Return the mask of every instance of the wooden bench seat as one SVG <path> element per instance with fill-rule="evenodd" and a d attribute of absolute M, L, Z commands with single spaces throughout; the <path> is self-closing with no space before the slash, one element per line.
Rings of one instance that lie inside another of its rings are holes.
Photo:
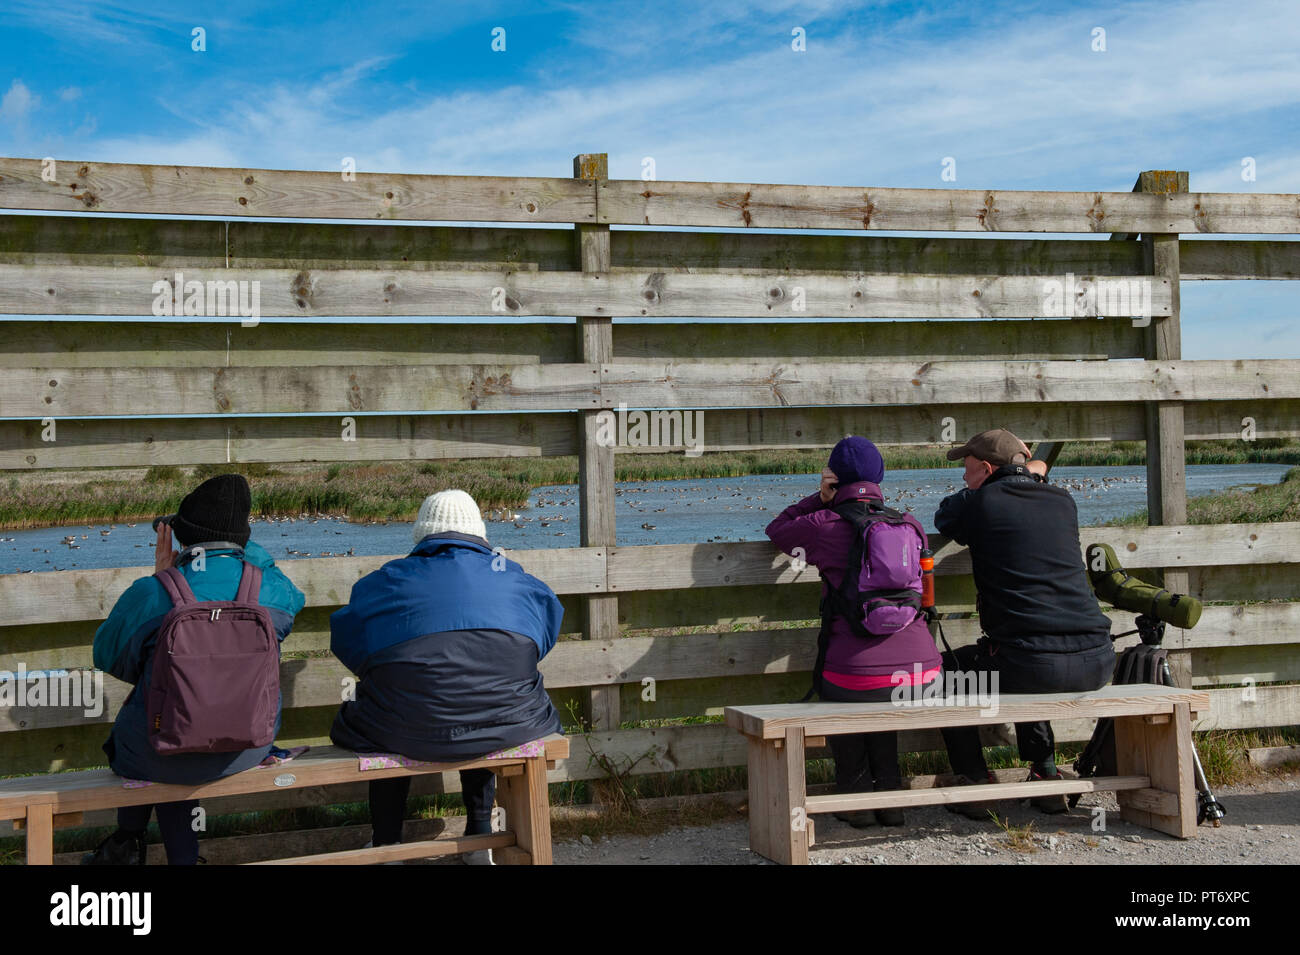
<path fill-rule="evenodd" d="M 279 860 L 288 864 L 372 864 L 406 858 L 425 858 L 493 847 L 495 860 L 504 864 L 551 864 L 550 818 L 546 771 L 570 754 L 568 737 L 555 735 L 545 738 L 544 756 L 469 760 L 455 763 L 359 770 L 357 754 L 333 746 L 314 748 L 289 762 L 253 769 L 200 785 L 153 784 L 136 788 L 126 787 L 122 778 L 105 769 L 16 778 L 0 781 L 0 820 L 15 820 L 15 827 L 26 827 L 27 864 L 53 864 L 53 829 L 78 825 L 85 811 L 270 791 L 284 788 L 318 786 L 481 768 L 492 769 L 498 776 L 496 803 L 505 809 L 506 831 L 482 836 L 469 836 Z"/>
<path fill-rule="evenodd" d="M 748 743 L 749 822 L 751 850 L 783 864 L 805 864 L 816 834 L 812 816 L 819 813 L 979 801 L 1116 790 L 1124 820 L 1183 838 L 1193 837 L 1196 827 L 1196 795 L 1193 781 L 1191 724 L 1198 714 L 1209 712 L 1209 693 L 1155 685 L 1110 686 L 1089 693 L 998 694 L 995 710 L 974 705 L 947 705 L 938 700 L 909 703 L 819 703 L 726 707 L 725 722 L 746 736 Z M 1085 717 L 1114 719 L 1118 776 L 808 797 L 805 780 L 806 750 L 824 744 L 827 735 L 983 725 Z"/>

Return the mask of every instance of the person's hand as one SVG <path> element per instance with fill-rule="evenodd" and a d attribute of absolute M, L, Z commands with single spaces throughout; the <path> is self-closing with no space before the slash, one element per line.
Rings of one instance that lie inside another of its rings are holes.
<path fill-rule="evenodd" d="M 168 568 L 174 566 L 177 554 L 173 549 L 173 533 L 168 523 L 159 523 L 157 530 L 157 535 L 155 547 L 155 572 L 159 573 Z"/>
<path fill-rule="evenodd" d="M 1035 474 L 1045 477 L 1048 470 L 1048 466 L 1046 462 L 1041 460 L 1030 460 L 1026 462 L 1026 469 Z"/>
<path fill-rule="evenodd" d="M 838 489 L 838 476 L 828 467 L 823 469 L 821 476 L 821 483 L 819 493 L 820 499 L 824 504 L 828 504 L 832 502 Z"/>

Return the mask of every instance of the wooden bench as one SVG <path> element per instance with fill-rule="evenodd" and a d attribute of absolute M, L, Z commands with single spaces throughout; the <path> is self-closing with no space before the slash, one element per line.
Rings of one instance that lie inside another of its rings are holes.
<path fill-rule="evenodd" d="M 289 762 L 253 769 L 201 785 L 153 784 L 137 788 L 125 788 L 123 779 L 106 769 L 26 777 L 0 781 L 0 820 L 14 820 L 15 828 L 26 828 L 26 860 L 29 865 L 53 864 L 53 829 L 80 825 L 84 811 L 271 791 L 291 787 L 311 787 L 486 767 L 498 775 L 496 803 L 505 810 L 506 830 L 485 835 L 450 838 L 276 860 L 268 864 L 369 864 L 456 854 L 482 849 L 494 849 L 494 861 L 503 864 L 551 865 L 550 815 L 546 771 L 569 754 L 569 741 L 565 736 L 555 735 L 545 738 L 544 755 L 473 760 L 462 762 L 360 771 L 357 754 L 334 747 L 314 748 Z"/>
<path fill-rule="evenodd" d="M 1109 686 L 1089 693 L 998 694 L 996 713 L 984 714 L 978 705 L 956 705 L 872 703 L 864 704 L 824 703 L 726 707 L 725 722 L 745 735 L 748 742 L 749 828 L 751 850 L 782 864 L 808 864 L 808 851 L 815 838 L 813 814 L 1117 790 L 1122 819 L 1185 839 L 1196 832 L 1196 794 L 1193 781 L 1191 724 L 1199 714 L 1209 712 L 1209 694 L 1150 684 Z M 827 735 L 1101 717 L 1114 718 L 1118 776 L 815 796 L 806 794 L 805 765 L 807 749 L 824 745 Z"/>

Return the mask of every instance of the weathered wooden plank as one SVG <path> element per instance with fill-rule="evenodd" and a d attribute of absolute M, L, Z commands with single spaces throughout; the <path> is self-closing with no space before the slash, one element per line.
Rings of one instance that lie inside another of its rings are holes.
<path fill-rule="evenodd" d="M 572 229 L 326 223 L 133 219 L 94 216 L 0 215 L 0 264 L 95 265 L 214 268 L 283 268 L 306 269 L 361 267 L 389 269 L 440 268 L 514 270 L 569 270 L 572 266 Z M 1074 266 L 1074 258 L 1069 269 L 1082 274 L 1093 270 Z"/>
<path fill-rule="evenodd" d="M 1270 399 L 1300 397 L 1300 361 L 1279 359 L 1254 361 L 1044 362 L 982 362 L 731 363 L 623 362 L 602 366 L 602 400 L 636 407 L 734 407 L 901 404 L 927 405 L 948 402 L 1096 402 Z"/>
<path fill-rule="evenodd" d="M 0 378 L 0 404 L 5 416 L 41 417 L 173 414 L 339 413 L 456 410 L 540 411 L 600 407 L 599 366 L 582 364 L 444 365 L 213 367 L 180 369 L 119 367 L 15 369 Z"/>
<path fill-rule="evenodd" d="M 802 726 L 809 735 L 832 735 L 850 732 L 888 731 L 954 725 L 953 718 L 960 715 L 962 726 L 1050 719 L 1074 719 L 1170 713 L 1176 704 L 1190 704 L 1201 710 L 1208 710 L 1208 696 L 1205 692 L 1150 685 L 1108 686 L 1088 693 L 998 694 L 995 705 L 983 707 L 975 704 L 939 705 L 880 703 L 818 703 L 737 707 L 726 708 L 726 724 L 750 736 L 772 739 L 784 737 L 787 727 Z"/>
<path fill-rule="evenodd" d="M 613 364 L 337 366 L 280 366 L 253 368 L 140 369 L 128 367 L 14 369 L 0 379 L 0 404 L 6 417 L 42 417 L 186 414 L 213 415 L 438 411 L 545 411 L 617 406 L 675 408 L 906 405 L 933 406 L 948 403 L 1128 402 L 1137 401 L 1268 401 L 1300 398 L 1300 360 L 1275 359 L 1254 361 L 1086 362 L 823 362 L 806 364 L 629 362 Z"/>
<path fill-rule="evenodd" d="M 599 221 L 617 224 L 793 229 L 798 228 L 901 231 L 1127 233 L 1300 233 L 1300 195 L 1285 194 L 1197 193 L 1170 196 L 1135 193 L 914 189 L 707 182 L 645 182 L 638 180 L 611 180 L 599 184 Z"/>
<path fill-rule="evenodd" d="M 1189 569 L 1189 593 L 1204 601 L 1224 601 L 1238 603 L 1258 601 L 1300 601 L 1300 564 L 1277 564 L 1269 567 L 1265 573 L 1246 565 L 1241 566 L 1223 565 L 1213 567 Z"/>
<path fill-rule="evenodd" d="M 365 266 L 386 269 L 570 270 L 573 232 L 567 229 L 287 222 L 215 221 L 0 214 L 0 264 L 14 264 L 325 269 Z M 1140 246 L 1083 239 L 1009 239 L 995 238 L 622 231 L 612 234 L 611 270 L 752 270 L 802 272 L 1036 275 L 1127 275 L 1146 269 Z M 1300 279 L 1300 245 L 1290 241 L 1187 239 L 1179 241 L 1182 280 Z"/>
<path fill-rule="evenodd" d="M 1091 277 L 794 274 L 550 272 L 450 270 L 274 269 L 185 269 L 113 266 L 0 265 L 0 314 L 47 315 L 195 315 L 257 318 L 279 316 L 480 316 L 497 318 L 539 316 L 730 317 L 946 318 L 973 319 L 1068 315 L 1076 318 L 1169 313 L 1168 279 L 1147 276 Z"/>
<path fill-rule="evenodd" d="M 1194 687 L 1253 686 L 1264 683 L 1300 683 L 1300 637 L 1293 628 L 1290 635 L 1293 642 L 1266 646 L 1237 646 L 1206 648 L 1189 651 L 1191 680 Z"/>
<path fill-rule="evenodd" d="M 1148 776 L 1106 776 L 1108 777 L 1072 778 L 1062 781 L 1048 780 L 977 785 L 969 787 L 942 787 L 909 790 L 835 794 L 808 797 L 806 806 L 809 813 L 827 813 L 890 807 L 902 808 L 935 805 L 949 805 L 982 800 L 1025 799 L 1043 795 L 1113 791 L 1143 791 L 1152 783 Z"/>
<path fill-rule="evenodd" d="M 601 548 L 562 548 L 506 552 L 560 594 L 639 591 L 817 582 L 817 571 L 809 564 L 796 573 L 789 558 L 767 541 Z M 1086 528 L 1081 536 L 1081 548 L 1097 542 L 1110 544 L 1129 568 L 1275 564 L 1300 561 L 1300 523 L 1101 528 Z M 147 567 L 0 575 L 0 605 L 5 606 L 7 627 L 102 619 L 131 581 L 147 572 Z M 283 561 L 278 564 L 305 593 L 308 606 L 340 606 L 355 581 L 393 556 Z M 969 553 L 949 541 L 936 551 L 936 573 L 943 576 L 970 574 Z M 1259 613 L 1272 613 L 1265 604 Z M 936 534 L 930 544 L 940 544 Z"/>
<path fill-rule="evenodd" d="M 1115 275 L 1140 274 L 1145 267 L 1139 250 L 1086 239 L 1010 239 L 990 237 L 927 237 L 835 234 L 831 235 L 652 231 L 616 231 L 612 239 L 612 268 L 657 271 L 665 269 L 794 271 L 801 272 L 1029 275 Z"/>
<path fill-rule="evenodd" d="M 555 456 L 577 453 L 570 415 L 533 412 L 483 415 L 348 415 L 300 417 L 252 417 L 168 419 L 57 419 L 54 441 L 41 440 L 46 428 L 39 420 L 0 421 L 0 469 L 81 468 L 91 461 L 100 466 L 117 467 L 244 462 L 352 461 L 361 462 Z M 346 426 L 350 440 L 342 440 Z"/>
<path fill-rule="evenodd" d="M 1146 405 L 1147 491 L 1149 524 L 1185 524 L 1187 517 L 1184 417 L 1183 405 L 1174 401 L 1159 401 Z M 1148 265 L 1146 271 L 1169 279 L 1171 294 L 1170 311 L 1167 316 L 1153 318 L 1146 330 L 1146 358 L 1155 362 L 1181 359 L 1179 238 L 1171 230 L 1144 232 L 1142 242 Z M 1187 173 L 1144 171 L 1139 178 L 1135 191 L 1171 196 L 1187 192 Z M 1185 570 L 1169 569 L 1162 572 L 1162 585 L 1175 592 L 1185 592 L 1189 587 Z"/>
<path fill-rule="evenodd" d="M 567 363 L 576 360 L 570 323 L 413 324 L 262 321 L 255 327 L 243 327 L 236 321 L 197 317 L 169 322 L 40 321 L 0 320 L 0 368 L 52 365 L 74 367 L 129 365 L 137 367 L 254 366 L 304 364 L 388 365 L 462 362 L 469 364 Z M 924 356 L 929 360 L 994 359 L 1096 359 L 1143 357 L 1142 332 L 1125 320 L 1009 320 L 986 323 L 955 321 L 791 322 L 750 324 L 738 335 L 734 323 L 620 323 L 612 339 L 615 360 L 675 359 L 680 361 L 755 360 L 815 362 Z M 689 352 L 683 355 L 682 341 L 691 342 Z"/>
<path fill-rule="evenodd" d="M 1267 280 L 1274 279 L 1291 280 L 1300 279 L 1300 243 L 1292 241 L 1260 240 L 1219 240 L 1183 239 L 1178 242 L 1181 280 Z"/>
<path fill-rule="evenodd" d="M 1253 425 L 1256 438 L 1274 438 L 1295 437 L 1300 430 L 1300 401 L 1288 400 L 1263 402 L 1251 401 L 1193 402 L 1184 404 L 1184 431 L 1186 439 L 1241 439 L 1247 432 L 1248 426 Z"/>
<path fill-rule="evenodd" d="M 40 159 L 0 158 L 0 208 L 58 211 L 340 219 L 541 222 L 595 221 L 595 188 L 591 183 L 561 178 L 439 176 L 357 172 L 349 180 L 339 171 L 331 172 L 126 164 L 60 160 L 48 167 Z"/>
<path fill-rule="evenodd" d="M 650 591 L 691 587 L 734 586 L 817 581 L 817 571 L 809 564 L 796 572 L 789 558 L 768 541 L 617 547 L 608 552 L 608 585 L 614 591 Z M 1171 566 L 1186 567 L 1231 564 L 1293 563 L 1300 558 L 1300 522 L 1283 523 L 1141 527 L 1084 528 L 1081 533 L 1081 549 L 1092 543 L 1109 543 L 1128 568 Z M 932 534 L 930 544 L 935 549 L 936 575 L 970 574 L 969 551 Z"/>
<path fill-rule="evenodd" d="M 597 411 L 582 411 L 577 419 L 579 524 L 581 546 L 608 548 L 616 543 L 614 446 L 602 438 L 603 417 Z M 597 365 L 614 359 L 612 319 L 602 314 L 579 314 L 576 319 L 576 353 L 579 360 Z M 610 268 L 611 233 L 608 224 L 576 224 L 575 249 L 578 267 L 585 273 L 607 273 Z M 585 639 L 605 642 L 619 637 L 617 597 L 607 593 L 586 598 L 583 602 L 583 627 Z M 603 730 L 617 729 L 621 721 L 619 694 L 608 687 L 595 687 L 584 694 L 584 718 L 586 727 Z M 593 153 L 574 156 L 574 177 L 596 182 L 608 178 L 607 153 Z"/>
<path fill-rule="evenodd" d="M 766 360 L 776 362 L 831 362 L 854 358 L 881 360 L 887 358 L 940 360 L 985 359 L 1092 359 L 1142 357 L 1141 331 L 1126 320 L 1049 319 L 1024 321 L 1011 319 L 980 323 L 963 321 L 797 322 L 747 324 L 739 335 L 734 324 L 702 323 L 617 324 L 614 340 L 614 361 L 670 360 L 687 363 L 726 360 Z"/>
<path fill-rule="evenodd" d="M 182 367 L 317 365 L 379 365 L 449 363 L 492 364 L 564 363 L 575 361 L 571 323 L 404 324 L 266 321 L 246 328 L 237 320 L 196 317 L 150 322 L 52 320 L 35 322 L 0 319 L 0 368 L 48 365 L 63 367 L 131 366 L 140 367 Z M 1093 339 L 1101 343 L 1109 338 L 1100 328 L 1110 322 L 1079 322 L 1080 327 L 1095 326 Z"/>
<path fill-rule="evenodd" d="M 88 460 L 104 466 L 190 465 L 228 462 L 365 461 L 551 456 L 578 453 L 574 430 L 566 414 L 526 413 L 353 416 L 353 441 L 341 441 L 343 416 L 163 419 L 59 419 L 55 442 L 42 441 L 44 427 L 39 420 L 0 420 L 0 469 L 83 467 Z M 1002 426 L 1032 442 L 1050 437 L 1082 441 L 1141 440 L 1144 436 L 1142 410 L 1138 404 L 1041 403 L 963 405 L 943 403 L 911 406 L 713 409 L 703 415 L 702 451 L 829 447 L 845 434 L 867 434 L 881 444 L 941 444 L 943 419 L 952 418 L 964 434 Z M 1300 437 L 1300 399 L 1266 401 L 1190 402 L 1185 411 L 1187 438 L 1239 438 L 1245 417 L 1254 420 L 1259 438 Z M 616 447 L 616 453 L 679 453 L 685 445 L 667 442 L 653 447 Z M 1267 581 L 1253 579 L 1232 585 L 1256 588 Z M 663 437 L 682 441 L 683 430 L 676 427 Z"/>
<path fill-rule="evenodd" d="M 11 626 L 66 621 L 104 619 L 118 598 L 135 578 L 153 573 L 151 567 L 118 568 L 0 576 L 0 606 L 5 607 L 5 623 Z M 512 560 L 518 561 L 527 571 L 543 580 L 558 594 L 600 592 L 604 590 L 605 550 L 598 548 L 559 548 L 553 549 L 503 551 Z M 346 603 L 353 583 L 399 555 L 283 561 L 277 564 L 306 596 L 306 606 L 339 606 Z"/>

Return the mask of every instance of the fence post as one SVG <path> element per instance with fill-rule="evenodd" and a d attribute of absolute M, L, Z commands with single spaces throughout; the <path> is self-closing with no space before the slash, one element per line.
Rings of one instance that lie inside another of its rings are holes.
<path fill-rule="evenodd" d="M 600 411 L 579 411 L 579 485 L 581 546 L 611 549 L 615 543 L 614 448 L 597 442 Z M 612 319 L 607 316 L 576 316 L 578 361 L 589 363 L 606 363 L 612 360 Z M 583 272 L 608 272 L 610 265 L 610 227 L 606 224 L 577 223 L 575 236 L 578 265 Z M 617 729 L 620 721 L 620 686 L 614 685 L 588 688 L 584 695 L 584 718 L 593 730 Z M 610 640 L 618 637 L 617 597 L 613 595 L 596 595 L 584 598 L 584 638 L 590 640 Z M 575 155 L 574 178 L 602 181 L 608 178 L 606 153 Z"/>
<path fill-rule="evenodd" d="M 1185 524 L 1187 520 L 1184 408 L 1180 401 L 1147 402 L 1145 414 L 1149 526 Z M 1175 233 L 1142 234 L 1147 273 L 1170 281 L 1171 311 L 1169 317 L 1153 317 L 1145 332 L 1145 359 L 1159 361 L 1181 359 L 1179 234 Z M 1184 171 L 1155 170 L 1141 172 L 1133 191 L 1162 194 L 1189 192 L 1189 174 Z M 1163 569 L 1163 587 L 1177 593 L 1188 593 L 1189 573 L 1180 569 Z M 1183 686 L 1191 686 L 1190 657 L 1178 652 L 1169 661 L 1176 680 Z"/>

